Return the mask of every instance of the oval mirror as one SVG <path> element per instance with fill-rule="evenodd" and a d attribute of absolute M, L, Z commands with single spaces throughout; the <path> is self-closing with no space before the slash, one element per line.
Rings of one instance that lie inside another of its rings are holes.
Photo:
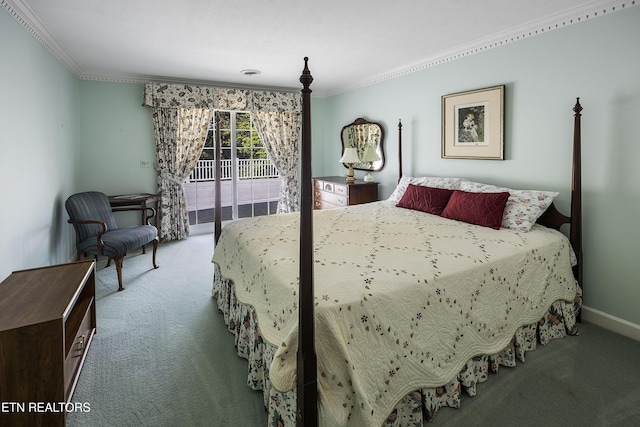
<path fill-rule="evenodd" d="M 355 147 L 362 162 L 353 164 L 353 169 L 369 171 L 378 171 L 382 169 L 385 162 L 383 146 L 384 138 L 384 129 L 379 123 L 368 121 L 363 118 L 358 118 L 353 122 L 343 127 L 341 132 L 342 150 L 343 154 L 346 147 Z M 344 166 L 348 169 L 348 164 Z"/>

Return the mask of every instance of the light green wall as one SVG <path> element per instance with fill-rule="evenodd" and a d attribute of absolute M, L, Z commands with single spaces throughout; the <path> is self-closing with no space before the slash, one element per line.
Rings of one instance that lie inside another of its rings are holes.
<path fill-rule="evenodd" d="M 332 133 L 327 133 L 327 114 L 326 110 L 327 98 L 316 98 L 312 97 L 311 101 L 312 131 L 312 176 L 322 176 L 325 169 L 325 161 L 330 158 L 326 153 L 332 153 L 334 148 L 334 143 L 340 144 L 339 135 Z"/>
<path fill-rule="evenodd" d="M 578 95 L 584 108 L 582 122 L 583 148 L 584 268 L 585 305 L 640 325 L 640 251 L 637 244 L 640 234 L 637 224 L 640 213 L 640 134 L 637 130 L 640 112 L 640 54 L 638 48 L 640 37 L 640 6 L 510 44 L 361 89 L 329 98 L 325 103 L 324 175 L 343 174 L 345 169 L 336 162 L 340 154 L 339 133 L 342 126 L 361 116 L 384 123 L 387 134 L 387 165 L 376 177 L 382 184 L 381 198 L 389 196 L 397 181 L 397 122 L 401 117 L 403 124 L 403 162 L 405 175 L 457 176 L 520 188 L 533 188 L 559 191 L 558 206 L 567 213 L 570 197 L 571 149 L 573 130 L 573 106 Z M 441 95 L 506 84 L 505 119 L 505 161 L 441 159 Z M 316 82 L 323 76 L 314 75 Z"/>
<path fill-rule="evenodd" d="M 155 193 L 157 188 L 157 174 L 153 166 L 155 159 L 155 148 L 151 110 L 142 106 L 143 85 L 87 81 L 80 81 L 80 98 L 81 108 L 79 124 L 80 152 L 80 161 L 77 166 L 77 191 L 98 190 L 110 195 L 140 193 L 144 192 Z M 117 213 L 116 219 L 119 226 L 139 225 L 139 216 L 133 212 Z M 141 161 L 146 162 L 150 167 L 141 167 Z"/>
<path fill-rule="evenodd" d="M 80 81 L 80 89 L 81 109 L 79 122 L 81 147 L 77 181 L 79 191 L 96 190 L 111 194 L 125 194 L 156 191 L 156 174 L 153 164 L 155 160 L 155 148 L 151 110 L 142 106 L 143 85 L 84 81 Z M 147 162 L 151 167 L 141 167 L 141 161 Z"/>
<path fill-rule="evenodd" d="M 0 147 L 0 199 L 2 203 L 0 215 L 0 281 L 14 270 L 70 261 L 74 236 L 67 223 L 64 201 L 74 188 L 74 172 L 78 150 L 78 81 L 45 49 L 2 9 L 0 13 L 0 57 L 2 61 L 0 68 Z"/>

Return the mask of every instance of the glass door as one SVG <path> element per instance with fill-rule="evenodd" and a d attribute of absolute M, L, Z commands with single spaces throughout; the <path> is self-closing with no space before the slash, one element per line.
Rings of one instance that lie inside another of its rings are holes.
<path fill-rule="evenodd" d="M 221 159 L 221 214 L 223 222 L 239 218 L 273 214 L 276 212 L 281 180 L 277 170 L 270 160 L 256 130 L 249 112 L 220 111 Z M 216 121 L 212 120 L 202 154 L 193 171 L 183 185 L 185 192 L 191 233 L 208 232 L 213 230 L 215 198 L 214 142 Z"/>

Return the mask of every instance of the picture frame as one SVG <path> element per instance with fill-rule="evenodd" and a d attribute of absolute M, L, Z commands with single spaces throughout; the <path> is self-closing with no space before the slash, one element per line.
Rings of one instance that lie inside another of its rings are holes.
<path fill-rule="evenodd" d="M 442 145 L 441 158 L 504 160 L 504 84 L 491 87 L 446 95 L 442 96 Z"/>

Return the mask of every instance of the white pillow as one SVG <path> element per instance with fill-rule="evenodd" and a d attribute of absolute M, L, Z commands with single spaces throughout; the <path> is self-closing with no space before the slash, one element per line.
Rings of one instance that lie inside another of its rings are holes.
<path fill-rule="evenodd" d="M 538 219 L 546 210 L 550 206 L 554 198 L 560 193 L 554 192 L 531 190 L 518 190 L 470 181 L 463 180 L 460 184 L 460 190 L 471 192 L 501 192 L 506 191 L 510 193 L 509 197 L 506 204 L 503 216 L 502 227 L 524 232 L 528 232 Z"/>
<path fill-rule="evenodd" d="M 406 191 L 409 184 L 420 186 L 425 186 L 429 187 L 454 190 L 459 188 L 460 183 L 464 180 L 460 178 L 438 177 L 418 177 L 418 178 L 403 176 L 394 191 L 388 199 L 388 200 L 397 204 L 399 202 Z"/>

